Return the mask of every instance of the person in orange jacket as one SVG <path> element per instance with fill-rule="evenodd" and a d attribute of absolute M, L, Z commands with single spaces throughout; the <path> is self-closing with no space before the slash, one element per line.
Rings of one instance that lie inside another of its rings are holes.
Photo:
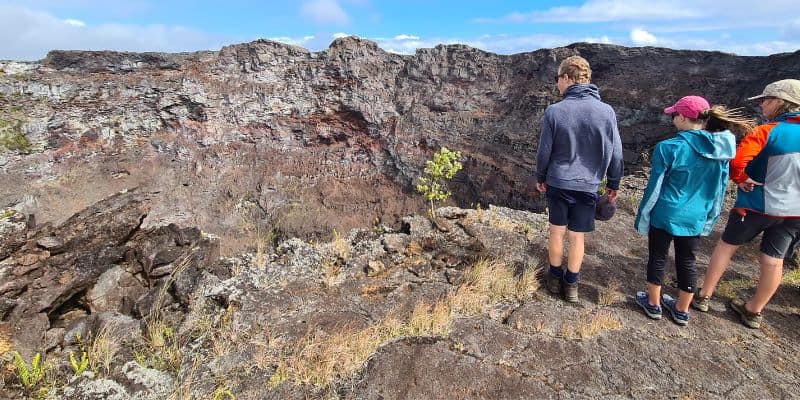
<path fill-rule="evenodd" d="M 709 301 L 721 277 L 739 246 L 750 241 L 762 232 L 759 281 L 754 296 L 747 302 L 737 298 L 730 303 L 731 308 L 739 315 L 743 324 L 754 329 L 760 328 L 763 319 L 762 311 L 779 287 L 782 276 L 784 258 L 791 244 L 800 234 L 800 147 L 800 80 L 786 79 L 768 84 L 762 93 L 747 100 L 759 100 L 762 113 L 770 122 L 757 127 L 742 140 L 730 167 L 730 178 L 738 185 L 737 198 L 728 220 L 724 233 L 713 251 L 703 285 L 692 301 L 692 306 L 700 311 L 708 311 Z"/>

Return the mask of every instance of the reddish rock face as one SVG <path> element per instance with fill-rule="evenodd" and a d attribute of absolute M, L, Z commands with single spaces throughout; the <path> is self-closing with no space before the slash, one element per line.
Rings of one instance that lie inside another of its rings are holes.
<path fill-rule="evenodd" d="M 682 95 L 702 94 L 714 103 L 743 106 L 745 97 L 759 92 L 767 82 L 799 75 L 800 53 L 745 58 L 722 53 L 580 44 L 503 57 L 460 45 L 439 46 L 408 56 L 386 53 L 373 42 L 352 38 L 337 39 L 326 51 L 316 53 L 267 40 L 231 46 L 220 51 L 177 54 L 54 51 L 39 63 L 0 62 L 0 81 L 0 119 L 19 124 L 21 133 L 32 143 L 30 154 L 0 150 L 0 203 L 14 203 L 24 193 L 39 198 L 38 219 L 58 220 L 120 189 L 137 186 L 165 193 L 164 200 L 154 205 L 145 226 L 174 222 L 183 225 L 196 225 L 223 237 L 223 253 L 249 246 L 257 239 L 275 236 L 328 236 L 332 230 L 394 222 L 398 217 L 424 209 L 424 202 L 413 191 L 413 182 L 432 153 L 443 146 L 463 152 L 465 169 L 453 180 L 454 201 L 463 206 L 491 203 L 522 209 L 540 210 L 540 201 L 531 188 L 540 119 L 546 106 L 558 100 L 552 79 L 562 58 L 578 53 L 591 61 L 602 97 L 617 111 L 629 169 L 644 161 L 651 146 L 673 130 L 660 111 Z"/>

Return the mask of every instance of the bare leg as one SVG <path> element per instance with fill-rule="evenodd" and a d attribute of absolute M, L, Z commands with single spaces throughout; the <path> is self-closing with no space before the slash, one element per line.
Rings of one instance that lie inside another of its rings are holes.
<path fill-rule="evenodd" d="M 760 273 L 759 282 L 754 295 L 745 306 L 748 311 L 757 313 L 762 311 L 776 291 L 781 283 L 783 266 L 783 259 L 779 259 L 768 256 L 762 253 L 759 258 L 760 264 Z"/>
<path fill-rule="evenodd" d="M 656 306 L 660 304 L 661 290 L 661 286 L 648 282 L 647 285 L 648 301 L 651 306 Z"/>
<path fill-rule="evenodd" d="M 714 249 L 709 262 L 704 281 L 700 294 L 703 297 L 711 297 L 722 276 L 730 263 L 731 259 L 740 245 L 732 245 L 727 243 L 720 239 Z"/>
<path fill-rule="evenodd" d="M 564 239 L 566 232 L 566 226 L 557 226 L 551 224 L 549 229 L 548 248 L 549 264 L 556 267 L 560 267 L 562 263 L 564 247 Z"/>
<path fill-rule="evenodd" d="M 687 292 L 679 289 L 679 297 L 677 301 L 676 308 L 679 311 L 683 312 L 687 312 L 692 299 L 695 294 L 692 292 Z"/>
<path fill-rule="evenodd" d="M 578 232 L 568 231 L 569 248 L 568 259 L 568 270 L 571 272 L 576 273 L 580 272 L 580 270 L 584 256 L 584 238 L 585 234 L 582 232 Z"/>

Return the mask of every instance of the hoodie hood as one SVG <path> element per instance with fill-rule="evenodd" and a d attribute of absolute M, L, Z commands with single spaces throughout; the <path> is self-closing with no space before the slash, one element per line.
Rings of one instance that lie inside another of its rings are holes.
<path fill-rule="evenodd" d="M 593 84 L 575 84 L 569 87 L 568 87 L 564 94 L 564 99 L 575 99 L 592 98 L 600 100 L 599 90 L 597 86 Z"/>
<path fill-rule="evenodd" d="M 735 136 L 728 130 L 713 133 L 703 130 L 688 130 L 679 132 L 676 134 L 688 142 L 691 148 L 702 157 L 715 160 L 730 160 L 734 158 L 736 150 L 736 143 Z"/>

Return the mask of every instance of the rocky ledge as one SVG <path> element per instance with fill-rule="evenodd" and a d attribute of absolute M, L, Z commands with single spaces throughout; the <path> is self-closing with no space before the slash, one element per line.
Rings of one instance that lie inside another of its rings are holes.
<path fill-rule="evenodd" d="M 795 377 L 800 373 L 797 273 L 792 270 L 766 312 L 767 327 L 757 331 L 745 329 L 723 302 L 727 296 L 753 291 L 755 248 L 746 246 L 737 256 L 708 314 L 693 313 L 689 327 L 678 327 L 668 320 L 650 321 L 633 303 L 630 295 L 643 286 L 647 241 L 632 231 L 632 202 L 624 202 L 612 222 L 599 222 L 597 232 L 588 237 L 578 305 L 567 304 L 539 289 L 538 275 L 545 263 L 547 216 L 495 206 L 484 209 L 440 208 L 435 219 L 409 215 L 396 230 L 381 226 L 353 230 L 321 244 L 290 238 L 273 247 L 263 242 L 255 253 L 218 258 L 218 240 L 196 229 L 170 226 L 142 228 L 150 206 L 161 194 L 134 190 L 109 197 L 57 225 L 27 226 L 21 212 L 5 212 L 0 224 L 0 351 L 4 364 L 0 398 L 32 397 L 56 399 L 283 399 L 338 398 L 349 399 L 688 398 L 721 399 L 792 398 L 800 396 Z M 26 387 L 12 353 L 19 352 L 28 369 L 35 354 L 42 354 L 44 375 Z M 717 233 L 703 242 L 699 264 L 705 265 Z"/>

